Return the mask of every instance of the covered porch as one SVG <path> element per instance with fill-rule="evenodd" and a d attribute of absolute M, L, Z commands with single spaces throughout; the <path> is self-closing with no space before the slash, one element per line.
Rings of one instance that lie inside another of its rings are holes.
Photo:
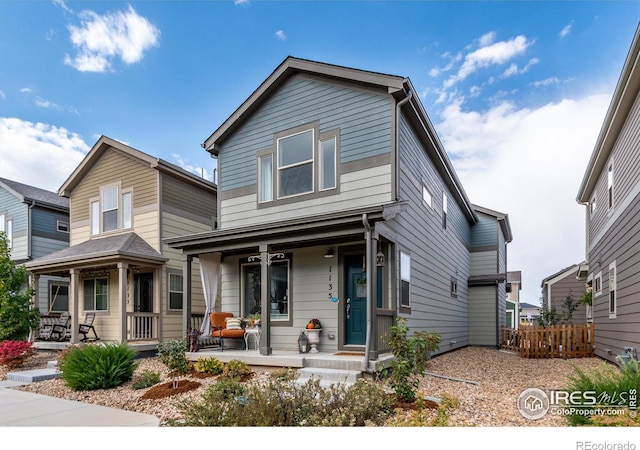
<path fill-rule="evenodd" d="M 79 327 L 88 311 L 96 314 L 94 326 L 102 341 L 127 342 L 160 340 L 162 335 L 162 270 L 167 259 L 134 232 L 86 241 L 30 262 L 26 264 L 37 292 L 42 275 L 68 276 L 70 281 L 66 301 L 70 318 L 69 331 L 65 339 L 71 343 L 80 343 Z"/>
<path fill-rule="evenodd" d="M 322 324 L 320 354 L 342 362 L 348 356 L 357 355 L 359 370 L 368 370 L 388 349 L 383 337 L 393 324 L 396 313 L 396 275 L 397 269 L 394 234 L 384 222 L 403 209 L 402 203 L 378 207 L 269 224 L 203 233 L 165 240 L 169 246 L 182 250 L 184 279 L 190 279 L 193 259 L 198 257 L 202 274 L 207 312 L 227 311 L 244 318 L 259 312 L 262 328 L 258 349 L 251 354 L 238 350 L 244 359 L 249 357 L 263 365 L 273 365 L 281 357 L 287 357 L 289 362 L 283 365 L 295 367 L 322 358 L 314 354 L 300 355 L 297 351 L 297 339 L 311 318 L 318 318 Z M 191 322 L 191 291 L 184 285 L 185 301 L 183 324 L 185 331 Z M 211 334 L 206 313 L 201 329 L 203 338 Z M 217 358 L 227 358 L 232 354 L 225 344 L 225 352 L 214 352 Z"/>

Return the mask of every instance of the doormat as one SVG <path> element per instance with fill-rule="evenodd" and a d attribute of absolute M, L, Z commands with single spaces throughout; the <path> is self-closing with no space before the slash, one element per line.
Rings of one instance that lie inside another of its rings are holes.
<path fill-rule="evenodd" d="M 364 352 L 338 352 L 333 355 L 340 356 L 364 356 Z"/>

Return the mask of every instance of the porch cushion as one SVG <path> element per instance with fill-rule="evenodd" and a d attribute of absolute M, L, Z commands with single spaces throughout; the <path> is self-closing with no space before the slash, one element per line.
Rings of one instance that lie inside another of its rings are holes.
<path fill-rule="evenodd" d="M 242 328 L 242 320 L 239 318 L 234 318 L 236 317 L 232 318 L 226 318 L 226 329 L 229 330 L 241 330 Z"/>

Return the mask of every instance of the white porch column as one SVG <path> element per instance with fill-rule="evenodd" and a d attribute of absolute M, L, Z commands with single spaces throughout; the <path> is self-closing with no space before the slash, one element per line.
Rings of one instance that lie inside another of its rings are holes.
<path fill-rule="evenodd" d="M 69 298 L 69 312 L 71 316 L 71 334 L 70 341 L 73 345 L 79 343 L 78 323 L 80 323 L 78 316 L 79 316 L 79 305 L 80 301 L 79 296 L 80 277 L 79 279 L 80 270 L 72 268 L 70 271 Z"/>
<path fill-rule="evenodd" d="M 156 335 L 159 341 L 163 335 L 163 325 L 162 327 L 163 320 L 162 293 L 164 292 L 163 285 L 163 272 L 162 267 L 159 267 L 154 270 L 154 298 L 153 300 L 154 304 L 153 308 L 153 312 L 158 314 L 157 328 Z"/>
<path fill-rule="evenodd" d="M 124 262 L 120 262 L 117 264 L 118 278 L 118 303 L 120 306 L 120 311 L 119 342 L 127 342 L 127 275 L 128 263 Z"/>

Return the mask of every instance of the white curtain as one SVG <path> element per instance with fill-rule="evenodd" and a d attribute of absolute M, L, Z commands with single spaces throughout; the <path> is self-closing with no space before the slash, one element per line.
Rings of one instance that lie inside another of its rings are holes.
<path fill-rule="evenodd" d="M 210 336 L 211 332 L 209 313 L 214 311 L 217 296 L 220 270 L 221 257 L 220 253 L 199 254 L 200 269 L 205 299 L 206 309 L 200 330 L 203 338 Z"/>

